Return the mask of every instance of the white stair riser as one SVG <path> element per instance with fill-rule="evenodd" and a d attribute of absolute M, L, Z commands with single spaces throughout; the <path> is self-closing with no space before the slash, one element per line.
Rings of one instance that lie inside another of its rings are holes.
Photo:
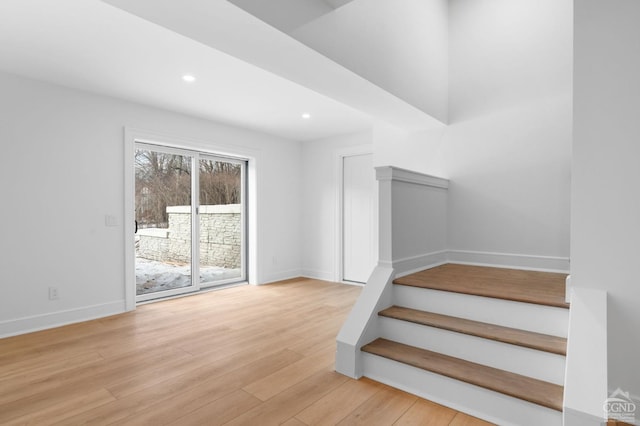
<path fill-rule="evenodd" d="M 564 385 L 565 360 L 564 356 L 459 333 L 399 320 L 383 317 L 379 317 L 379 323 L 380 337 L 408 345 L 500 369 L 560 385 Z"/>
<path fill-rule="evenodd" d="M 557 411 L 456 380 L 371 354 L 362 353 L 362 358 L 365 376 L 375 380 L 465 413 L 504 426 L 562 426 L 562 414 Z"/>
<path fill-rule="evenodd" d="M 431 312 L 500 325 L 523 330 L 563 337 L 567 337 L 569 313 L 568 309 L 484 297 L 401 285 L 394 285 L 394 304 L 400 306 Z"/>

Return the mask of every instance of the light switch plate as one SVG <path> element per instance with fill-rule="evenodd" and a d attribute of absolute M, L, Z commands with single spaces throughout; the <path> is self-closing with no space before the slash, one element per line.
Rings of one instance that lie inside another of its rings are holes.
<path fill-rule="evenodd" d="M 117 216 L 107 214 L 106 216 L 105 214 L 105 226 L 109 227 L 113 227 L 118 226 L 118 221 L 116 217 Z"/>

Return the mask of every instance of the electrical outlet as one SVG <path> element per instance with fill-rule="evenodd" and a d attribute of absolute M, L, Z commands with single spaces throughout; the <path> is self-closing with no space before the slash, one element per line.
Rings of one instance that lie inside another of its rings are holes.
<path fill-rule="evenodd" d="M 49 287 L 49 300 L 56 300 L 59 298 L 58 289 L 55 287 Z"/>

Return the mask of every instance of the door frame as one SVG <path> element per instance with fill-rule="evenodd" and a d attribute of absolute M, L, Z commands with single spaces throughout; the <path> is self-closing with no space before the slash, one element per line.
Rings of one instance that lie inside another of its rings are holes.
<path fill-rule="evenodd" d="M 334 281 L 354 285 L 361 285 L 351 281 L 344 281 L 344 208 L 343 204 L 344 190 L 344 158 L 354 156 L 373 154 L 373 145 L 358 145 L 351 147 L 335 150 L 333 154 L 334 160 L 335 192 L 336 199 L 335 222 L 336 226 L 335 235 Z M 374 203 L 376 207 L 374 210 L 374 223 L 375 221 L 373 240 L 376 245 L 378 244 L 378 197 L 377 180 L 374 192 Z M 377 246 L 375 248 L 376 254 L 378 251 Z"/>
<path fill-rule="evenodd" d="M 141 143 L 163 147 L 202 153 L 214 156 L 246 161 L 245 175 L 246 183 L 244 200 L 246 204 L 245 235 L 246 246 L 244 255 L 246 260 L 245 271 L 245 279 L 250 285 L 259 283 L 257 255 L 257 196 L 256 192 L 257 184 L 258 157 L 259 151 L 244 147 L 224 145 L 202 140 L 168 135 L 124 126 L 124 210 L 123 214 L 124 250 L 124 275 L 125 311 L 135 310 L 136 306 L 135 252 L 134 239 L 130 237 L 134 234 L 135 200 L 135 180 L 134 159 L 136 143 Z M 198 243 L 192 237 L 192 247 Z"/>
<path fill-rule="evenodd" d="M 191 197 L 190 195 L 191 202 L 190 206 L 191 210 L 190 257 L 191 279 L 191 284 L 188 286 L 141 295 L 137 295 L 137 288 L 135 298 L 137 303 L 143 302 L 160 298 L 176 296 L 196 292 L 200 289 L 199 283 L 197 279 L 199 276 L 199 264 L 195 262 L 194 255 L 198 247 L 198 233 L 197 226 L 198 222 L 197 207 L 197 196 L 198 186 L 196 181 L 193 177 L 197 166 L 195 152 L 157 144 L 153 144 L 145 142 L 135 141 L 134 145 L 134 149 L 143 149 L 165 154 L 188 156 L 190 160 L 191 170 L 190 185 Z M 134 254 L 134 270 L 135 268 L 135 252 Z M 134 198 L 135 196 L 135 181 L 134 183 Z M 135 209 L 134 211 L 134 220 L 135 218 Z"/>
<path fill-rule="evenodd" d="M 247 184 L 246 179 L 248 164 L 247 160 L 243 158 L 223 156 L 206 152 L 199 151 L 198 160 L 205 159 L 243 165 L 241 166 L 241 179 L 240 184 L 241 188 L 240 199 L 240 203 L 243 208 L 240 217 L 240 227 L 242 231 L 241 240 L 241 275 L 238 279 L 232 278 L 210 282 L 199 283 L 200 289 L 209 289 L 239 282 L 247 281 L 247 207 L 246 201 L 247 199 Z M 198 222 L 195 226 L 197 236 L 196 249 L 200 251 L 200 229 L 199 218 L 200 212 L 197 210 Z M 200 190 L 199 179 L 195 179 L 196 183 L 195 186 L 198 195 Z M 197 265 L 198 278 L 200 273 L 200 261 Z M 201 207 L 200 202 L 197 207 Z"/>

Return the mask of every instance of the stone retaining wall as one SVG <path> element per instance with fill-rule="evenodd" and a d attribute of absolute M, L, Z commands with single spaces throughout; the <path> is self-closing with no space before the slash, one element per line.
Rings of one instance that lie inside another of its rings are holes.
<path fill-rule="evenodd" d="M 235 269 L 241 267 L 241 228 L 242 224 L 241 215 L 241 205 L 237 204 L 219 205 L 200 206 L 200 258 L 202 266 L 215 266 Z M 159 229 L 155 228 L 139 229 L 137 235 L 139 239 L 136 249 L 136 255 L 142 258 L 164 262 L 181 263 L 190 263 L 191 235 L 191 206 L 171 206 L 166 209 L 168 216 L 168 228 Z"/>

